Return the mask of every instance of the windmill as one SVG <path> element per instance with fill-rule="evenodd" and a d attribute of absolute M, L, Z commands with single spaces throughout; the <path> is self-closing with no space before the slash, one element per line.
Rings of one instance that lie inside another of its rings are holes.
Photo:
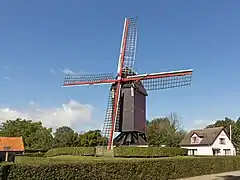
<path fill-rule="evenodd" d="M 111 73 L 107 73 L 91 75 L 66 75 L 64 81 L 64 86 L 78 86 L 102 84 L 111 84 L 106 114 L 102 132 L 103 136 L 108 137 L 108 150 L 112 149 L 114 145 L 118 146 L 129 145 L 147 145 L 147 140 L 145 131 L 146 123 L 146 102 L 147 90 L 157 90 L 177 87 L 191 85 L 192 69 L 176 71 L 144 74 L 138 74 L 133 70 L 136 52 L 137 38 L 137 27 L 138 17 L 133 18 L 125 18 L 121 45 L 118 65 L 117 74 Z M 114 132 L 119 132 L 119 135 L 115 138 L 113 138 Z"/>

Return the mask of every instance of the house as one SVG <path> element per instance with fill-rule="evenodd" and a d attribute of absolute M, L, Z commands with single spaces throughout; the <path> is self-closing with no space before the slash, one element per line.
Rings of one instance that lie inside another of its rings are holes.
<path fill-rule="evenodd" d="M 16 153 L 19 154 L 23 154 L 24 150 L 24 145 L 22 137 L 0 137 L 0 161 L 6 161 L 8 162 L 13 161 L 14 163 L 14 157 Z"/>
<path fill-rule="evenodd" d="M 204 155 L 202 156 L 209 155 L 216 155 L 229 156 L 236 155 L 236 151 L 234 146 L 229 137 L 229 136 L 223 127 L 218 127 L 214 128 L 200 129 L 190 131 L 184 138 L 180 143 L 181 148 L 184 148 L 188 150 L 188 155 Z"/>

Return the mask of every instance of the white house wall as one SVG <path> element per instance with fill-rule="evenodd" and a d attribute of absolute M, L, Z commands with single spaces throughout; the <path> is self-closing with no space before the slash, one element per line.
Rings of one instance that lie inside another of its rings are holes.
<path fill-rule="evenodd" d="M 229 155 L 236 155 L 236 153 L 235 148 L 230 140 L 224 131 L 222 131 L 217 138 L 214 143 L 213 142 L 212 148 L 219 148 L 221 149 L 219 154 L 217 155 L 225 155 L 224 149 L 229 149 L 231 150 L 231 154 Z M 220 144 L 220 138 L 225 138 L 225 144 Z"/>
<path fill-rule="evenodd" d="M 185 147 L 181 147 L 183 148 L 191 150 L 193 149 L 197 149 L 197 150 L 194 155 L 213 155 L 212 148 L 211 146 L 183 146 Z M 192 155 L 190 150 L 189 152 L 188 150 L 188 155 Z"/>

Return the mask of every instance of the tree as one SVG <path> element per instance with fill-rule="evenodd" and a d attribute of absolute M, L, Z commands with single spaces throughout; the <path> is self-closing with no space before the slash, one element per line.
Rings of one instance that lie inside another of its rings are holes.
<path fill-rule="evenodd" d="M 156 118 L 151 121 L 147 128 L 147 134 L 149 145 L 158 146 L 165 145 L 170 146 L 171 142 L 172 135 L 169 135 L 173 133 L 173 130 L 170 124 L 170 121 L 166 118 Z"/>
<path fill-rule="evenodd" d="M 78 143 L 77 144 L 78 135 L 74 130 L 67 126 L 61 126 L 63 127 L 59 127 L 54 134 L 54 141 L 53 145 L 55 148 L 64 147 L 72 147 L 77 145 Z"/>
<path fill-rule="evenodd" d="M 52 129 L 43 127 L 42 123 L 40 122 L 34 122 L 31 120 L 27 120 L 18 118 L 15 120 L 6 120 L 8 121 L 2 123 L 2 125 L 0 129 L 0 136 L 13 137 L 22 137 L 24 142 L 25 148 L 42 149 L 50 149 L 51 147 L 53 138 L 51 132 L 52 134 Z"/>
<path fill-rule="evenodd" d="M 240 121 L 239 117 L 238 120 L 236 122 L 230 118 L 226 117 L 225 118 L 224 120 L 218 120 L 213 124 L 209 124 L 211 125 L 206 126 L 206 128 L 221 127 L 225 127 L 224 128 L 228 134 L 229 136 L 230 134 L 230 126 L 231 124 L 232 132 L 232 140 L 235 145 L 239 146 L 240 144 Z"/>
<path fill-rule="evenodd" d="M 90 147 L 94 147 L 99 145 L 103 145 L 103 146 L 107 145 L 107 139 L 104 137 L 102 137 L 101 132 L 100 130 L 91 130 L 83 134 L 79 135 L 79 146 Z"/>
<path fill-rule="evenodd" d="M 170 113 L 170 115 L 168 117 L 160 118 L 153 119 L 147 126 L 147 134 L 149 145 L 158 146 L 164 145 L 172 147 L 174 147 L 178 146 L 181 141 L 184 137 L 186 133 L 186 132 L 181 129 L 181 126 L 180 121 L 176 113 Z"/>
<path fill-rule="evenodd" d="M 148 120 L 146 120 L 146 125 L 147 127 L 150 123 L 150 121 Z"/>
<path fill-rule="evenodd" d="M 172 127 L 175 131 L 180 130 L 181 130 L 181 124 L 180 119 L 176 113 L 175 112 L 171 112 L 168 116 L 167 119 L 169 120 Z"/>
<path fill-rule="evenodd" d="M 46 129 L 41 129 L 36 131 L 34 135 L 34 139 L 33 141 L 37 143 L 33 143 L 32 148 L 35 149 L 42 149 L 46 150 L 52 148 L 53 142 L 52 130 L 51 128 L 44 128 Z"/>

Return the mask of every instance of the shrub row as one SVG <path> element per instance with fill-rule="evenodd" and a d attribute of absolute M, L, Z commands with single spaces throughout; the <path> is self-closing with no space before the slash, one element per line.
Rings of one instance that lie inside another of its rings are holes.
<path fill-rule="evenodd" d="M 24 153 L 24 156 L 33 157 L 43 157 L 45 154 L 41 152 L 35 152 L 33 153 Z"/>
<path fill-rule="evenodd" d="M 62 155 L 68 155 L 85 156 L 94 156 L 95 154 L 95 148 L 93 147 L 67 147 L 63 148 L 57 148 L 51 149 L 47 152 L 45 154 L 46 157 L 50 157 Z"/>
<path fill-rule="evenodd" d="M 129 147 L 118 147 L 114 148 L 114 156 L 117 157 L 165 157 L 182 156 L 187 155 L 187 151 L 186 149 L 170 147 L 166 148 L 168 147 L 131 147 L 127 146 Z"/>
<path fill-rule="evenodd" d="M 48 149 L 30 149 L 28 148 L 24 150 L 26 154 L 27 153 L 35 153 L 40 152 L 44 153 L 48 151 L 50 149 L 46 150 Z"/>
<path fill-rule="evenodd" d="M 128 146 L 124 147 L 118 147 L 114 148 L 114 156 L 117 157 L 168 157 L 179 156 L 183 156 L 187 154 L 187 150 L 180 148 L 175 148 L 171 147 L 169 148 L 163 147 L 165 148 L 157 147 L 135 147 Z M 93 156 L 95 155 L 100 156 L 101 152 L 100 153 L 97 147 L 97 154 L 96 152 L 96 148 L 94 147 L 70 147 L 68 148 L 57 148 L 49 150 L 45 155 L 45 156 L 49 157 L 63 155 L 67 155 L 88 156 Z M 102 149 L 102 154 L 107 154 L 107 152 Z"/>
<path fill-rule="evenodd" d="M 8 179 L 15 180 L 23 180 L 32 179 L 36 180 L 49 179 L 61 180 L 74 179 L 99 179 L 110 180 L 114 179 L 118 180 L 125 179 L 131 180 L 140 179 L 148 180 L 157 179 L 165 180 L 170 179 L 184 178 L 189 177 L 207 174 L 217 173 L 236 170 L 240 170 L 240 157 L 204 157 L 200 158 L 196 157 L 176 157 L 174 158 L 142 159 L 131 159 L 127 160 L 121 159 L 108 160 L 86 161 L 66 163 L 62 162 L 34 164 L 15 164 L 3 166 L 2 171 L 5 176 L 4 180 L 8 177 Z"/>

